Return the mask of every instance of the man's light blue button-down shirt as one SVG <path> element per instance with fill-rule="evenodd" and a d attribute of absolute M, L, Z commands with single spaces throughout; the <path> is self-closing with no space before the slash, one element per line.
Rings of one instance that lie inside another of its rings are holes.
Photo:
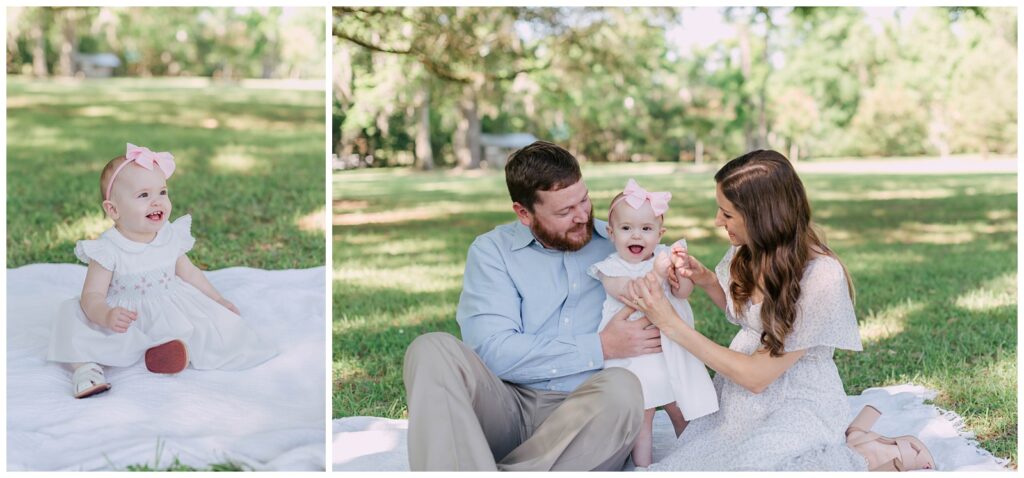
<path fill-rule="evenodd" d="M 614 252 L 614 247 L 607 237 L 606 222 L 595 220 L 595 232 L 591 241 L 579 251 L 567 252 L 544 248 L 535 238 L 528 227 L 518 222 L 502 225 L 478 237 L 469 248 L 462 291 L 456 317 L 460 326 L 464 343 L 473 348 L 490 370 L 503 380 L 539 389 L 571 392 L 603 366 L 603 351 L 597 334 L 605 293 L 600 282 L 587 274 L 587 268 Z"/>

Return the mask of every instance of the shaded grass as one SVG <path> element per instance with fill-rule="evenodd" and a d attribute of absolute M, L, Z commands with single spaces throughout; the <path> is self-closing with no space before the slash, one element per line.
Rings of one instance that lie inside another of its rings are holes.
<path fill-rule="evenodd" d="M 30 81 L 17 77 L 8 77 L 7 156 L 8 268 L 34 263 L 77 262 L 72 252 L 76 240 L 93 238 L 112 225 L 101 212 L 98 175 L 106 161 L 123 153 L 127 142 L 174 154 L 178 169 L 167 182 L 173 203 L 172 219 L 187 213 L 193 214 L 196 245 L 189 257 L 204 270 L 240 266 L 270 269 L 313 267 L 323 264 L 325 255 L 322 224 L 324 196 L 324 98 L 321 92 L 248 89 L 229 85 L 194 88 L 187 82 L 160 79 L 140 80 Z"/>
<path fill-rule="evenodd" d="M 1017 463 L 1017 329 L 1017 195 L 1015 175 L 902 176 L 804 174 L 816 219 L 854 278 L 858 294 L 856 308 L 865 350 L 858 353 L 837 350 L 836 361 L 848 394 L 858 394 L 867 388 L 911 382 L 939 391 L 935 405 L 958 412 L 986 450 Z M 420 174 L 402 170 L 369 170 L 338 173 L 334 177 L 334 228 L 333 416 L 369 415 L 402 418 L 407 415 L 401 372 L 403 353 L 413 338 L 425 332 L 444 331 L 460 336 L 454 317 L 467 248 L 476 236 L 513 219 L 502 175 L 493 172 L 462 176 L 445 173 Z M 605 218 L 609 201 L 631 176 L 650 190 L 669 190 L 674 196 L 666 221 L 666 243 L 685 236 L 693 253 L 707 265 L 715 265 L 729 245 L 713 226 L 715 208 L 712 172 L 676 172 L 673 165 L 590 165 L 583 171 L 599 218 Z M 737 331 L 702 293 L 691 300 L 699 331 L 726 347 Z"/>

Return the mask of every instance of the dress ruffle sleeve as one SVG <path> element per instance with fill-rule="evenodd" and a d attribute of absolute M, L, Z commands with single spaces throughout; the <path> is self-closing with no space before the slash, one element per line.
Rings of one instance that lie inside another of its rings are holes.
<path fill-rule="evenodd" d="M 108 270 L 113 271 L 115 266 L 115 252 L 112 248 L 112 244 L 102 238 L 97 240 L 83 240 L 77 242 L 74 251 L 77 258 L 82 262 L 88 264 L 93 261 L 97 262 L 99 265 Z"/>
<path fill-rule="evenodd" d="M 617 253 L 611 253 L 607 258 L 592 265 L 587 269 L 587 274 L 595 279 L 600 280 L 604 277 L 626 277 L 630 276 L 630 271 L 624 265 L 624 261 L 617 257 Z"/>
<path fill-rule="evenodd" d="M 788 352 L 806 349 L 817 346 L 824 346 L 856 351 L 863 350 L 853 304 L 849 294 L 847 280 L 842 266 L 836 259 L 829 257 L 817 258 L 806 271 L 801 283 L 801 290 L 793 329 L 784 341 L 784 350 Z"/>
<path fill-rule="evenodd" d="M 195 239 L 191 233 L 192 218 L 190 214 L 186 214 L 171 223 L 171 227 L 174 233 L 174 240 L 180 255 L 187 253 L 192 249 L 195 243 Z"/>
<path fill-rule="evenodd" d="M 730 269 L 731 263 L 736 251 L 736 246 L 730 246 L 730 247 L 715 268 L 715 272 L 720 285 L 725 294 L 726 300 L 726 306 L 724 312 L 728 321 L 736 325 L 741 325 L 740 321 L 736 318 L 733 307 L 733 302 L 731 296 L 729 286 L 730 280 Z"/>

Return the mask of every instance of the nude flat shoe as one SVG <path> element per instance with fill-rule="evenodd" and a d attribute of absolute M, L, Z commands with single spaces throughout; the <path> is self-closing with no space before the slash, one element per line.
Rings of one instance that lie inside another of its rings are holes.
<path fill-rule="evenodd" d="M 189 362 L 187 349 L 184 342 L 176 339 L 148 349 L 145 354 L 145 361 L 147 369 L 151 372 L 165 374 L 175 374 L 180 372 L 186 368 Z"/>
<path fill-rule="evenodd" d="M 867 405 L 861 411 L 846 430 L 847 445 L 862 455 L 866 457 L 866 453 L 861 451 L 868 443 L 873 442 L 888 446 L 897 446 L 898 456 L 889 461 L 873 465 L 869 463 L 869 471 L 906 471 L 935 469 L 933 456 L 921 440 L 916 437 L 908 435 L 890 438 L 879 434 L 870 430 L 882 413 L 875 407 Z"/>

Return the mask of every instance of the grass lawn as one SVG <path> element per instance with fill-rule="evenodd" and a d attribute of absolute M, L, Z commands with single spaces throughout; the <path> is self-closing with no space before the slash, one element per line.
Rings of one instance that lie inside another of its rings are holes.
<path fill-rule="evenodd" d="M 127 142 L 174 154 L 178 169 L 168 182 L 173 205 L 172 219 L 187 213 L 192 214 L 197 245 L 189 256 L 202 270 L 239 266 L 267 269 L 305 268 L 323 265 L 325 256 L 323 221 L 325 192 L 324 101 L 323 92 L 255 89 L 229 85 L 196 86 L 196 82 L 167 79 L 116 79 L 73 81 L 33 81 L 9 75 L 7 95 L 7 268 L 34 263 L 77 263 L 72 251 L 76 240 L 94 238 L 112 225 L 103 215 L 97 176 L 107 161 L 124 153 Z"/>
<path fill-rule="evenodd" d="M 857 287 L 857 313 L 865 350 L 858 353 L 837 351 L 836 360 L 848 394 L 858 394 L 867 388 L 912 382 L 939 391 L 935 405 L 959 413 L 987 451 L 1017 462 L 1017 180 L 1016 175 L 914 176 L 804 174 L 816 220 L 824 227 L 829 242 L 848 266 Z M 476 236 L 514 218 L 501 173 L 492 172 L 457 175 L 449 173 L 416 173 L 405 170 L 358 170 L 334 175 L 333 417 L 367 415 L 404 418 L 407 414 L 401 371 L 404 350 L 414 337 L 429 331 L 445 331 L 460 336 L 454 318 L 468 246 Z M 674 194 L 666 223 L 666 243 L 685 236 L 693 253 L 708 266 L 715 265 L 729 246 L 712 222 L 715 210 L 713 172 L 678 173 L 668 164 L 590 165 L 583 170 L 599 218 L 604 219 L 610 198 L 633 176 L 648 190 L 668 190 Z M 726 347 L 737 331 L 702 293 L 691 300 L 699 331 Z"/>

